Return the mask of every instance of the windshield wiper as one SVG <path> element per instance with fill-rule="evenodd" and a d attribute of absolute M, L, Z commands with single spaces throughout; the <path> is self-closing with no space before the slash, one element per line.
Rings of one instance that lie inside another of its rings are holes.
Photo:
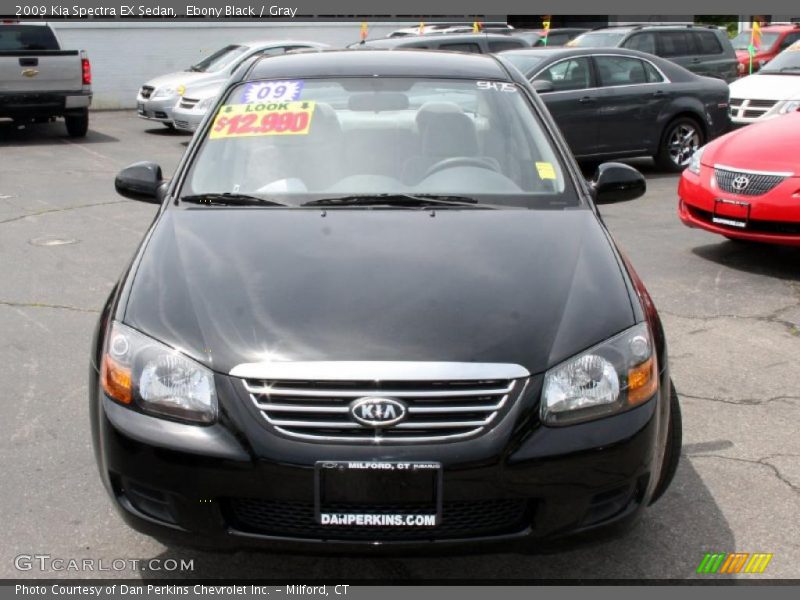
<path fill-rule="evenodd" d="M 348 195 L 320 199 L 307 202 L 301 206 L 379 206 L 383 205 L 417 207 L 438 206 L 461 207 L 471 207 L 492 208 L 488 205 L 480 205 L 476 199 L 466 196 L 425 194 L 383 193 L 381 194 L 370 194 Z"/>
<path fill-rule="evenodd" d="M 203 205 L 232 206 L 287 206 L 286 204 L 249 195 L 234 193 L 207 193 L 203 194 L 181 196 L 180 201 L 190 203 Z"/>

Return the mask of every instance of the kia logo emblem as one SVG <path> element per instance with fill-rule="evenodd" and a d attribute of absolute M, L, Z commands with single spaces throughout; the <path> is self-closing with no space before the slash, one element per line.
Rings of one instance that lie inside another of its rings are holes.
<path fill-rule="evenodd" d="M 732 182 L 732 186 L 734 190 L 741 191 L 745 190 L 749 186 L 750 181 L 749 177 L 743 175 L 739 175 L 734 178 Z"/>
<path fill-rule="evenodd" d="M 350 413 L 353 419 L 363 425 L 371 427 L 387 427 L 395 424 L 403 420 L 407 414 L 407 406 L 399 400 L 391 398 L 373 397 L 366 397 L 355 400 L 350 406 Z"/>

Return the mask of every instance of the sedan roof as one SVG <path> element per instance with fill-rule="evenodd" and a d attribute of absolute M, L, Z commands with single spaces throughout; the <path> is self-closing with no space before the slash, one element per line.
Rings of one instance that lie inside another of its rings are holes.
<path fill-rule="evenodd" d="M 496 59 L 488 55 L 454 52 L 399 49 L 395 50 L 337 50 L 292 54 L 263 58 L 256 62 L 245 78 L 249 80 L 272 78 L 289 78 L 371 76 L 419 77 L 485 79 L 510 81 L 511 77 Z"/>

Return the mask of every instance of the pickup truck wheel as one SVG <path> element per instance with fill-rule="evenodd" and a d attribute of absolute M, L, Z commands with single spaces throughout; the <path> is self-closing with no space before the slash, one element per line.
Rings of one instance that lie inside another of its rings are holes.
<path fill-rule="evenodd" d="M 70 137 L 85 137 L 88 130 L 89 117 L 88 112 L 78 115 L 73 115 L 65 116 L 65 122 L 67 131 Z"/>
<path fill-rule="evenodd" d="M 666 446 L 661 468 L 659 480 L 651 497 L 650 504 L 652 504 L 660 498 L 668 488 L 673 479 L 677 469 L 680 457 L 682 442 L 682 419 L 678 395 L 673 382 L 670 381 L 671 386 L 670 405 L 670 418 L 668 426 L 667 435 Z"/>

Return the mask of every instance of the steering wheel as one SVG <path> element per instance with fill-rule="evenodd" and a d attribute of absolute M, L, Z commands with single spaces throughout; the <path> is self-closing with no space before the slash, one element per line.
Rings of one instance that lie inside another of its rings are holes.
<path fill-rule="evenodd" d="M 442 160 L 434 164 L 428 169 L 422 179 L 424 179 L 440 171 L 461 166 L 471 166 L 491 170 L 496 172 L 496 169 L 487 161 L 481 158 L 473 157 L 451 157 Z"/>

